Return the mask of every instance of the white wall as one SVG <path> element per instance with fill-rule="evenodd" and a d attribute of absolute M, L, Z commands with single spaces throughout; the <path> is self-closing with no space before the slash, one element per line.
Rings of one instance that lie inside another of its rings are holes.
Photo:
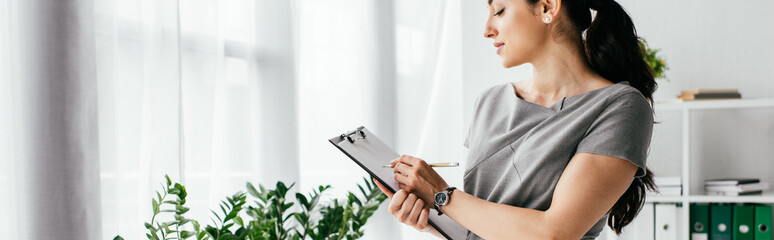
<path fill-rule="evenodd" d="M 743 4 L 733 4 L 732 2 L 687 0 L 679 1 L 666 1 L 662 0 L 646 1 L 625 0 L 620 2 L 632 16 L 639 33 L 643 37 L 654 47 L 661 48 L 671 68 L 667 75 L 672 81 L 657 92 L 659 97 L 674 97 L 683 88 L 717 88 L 732 87 L 739 88 L 744 97 L 774 97 L 774 47 L 771 43 L 774 39 L 774 2 L 765 0 L 748 1 Z"/>
<path fill-rule="evenodd" d="M 655 94 L 656 100 L 670 99 L 679 94 L 679 90 L 701 88 L 738 88 L 744 98 L 774 98 L 774 35 L 774 1 L 760 0 L 738 4 L 721 1 L 666 1 L 662 0 L 644 1 L 625 0 L 620 2 L 632 17 L 639 34 L 647 40 L 652 47 L 660 48 L 671 70 L 666 72 L 669 82 L 660 81 L 660 87 Z M 725 177 L 757 177 L 772 184 L 774 179 L 770 177 L 774 162 L 774 108 L 762 109 L 732 110 L 701 110 L 691 114 L 692 163 L 691 192 L 703 191 L 703 181 L 708 178 Z M 680 126 L 681 116 L 679 112 L 664 112 L 656 117 L 665 123 L 655 126 L 650 163 L 655 173 L 663 175 L 679 175 L 681 150 L 679 142 L 674 141 L 681 139 Z"/>

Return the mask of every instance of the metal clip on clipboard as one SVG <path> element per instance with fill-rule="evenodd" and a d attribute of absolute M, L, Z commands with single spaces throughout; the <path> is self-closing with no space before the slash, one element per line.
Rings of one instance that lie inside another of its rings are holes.
<path fill-rule="evenodd" d="M 353 143 L 358 140 L 367 138 L 366 137 L 366 135 L 363 129 L 365 127 L 361 126 L 356 129 L 343 134 L 340 137 L 342 140 L 346 138 L 350 143 Z M 352 136 L 352 135 L 356 135 L 354 134 L 358 134 L 361 136 L 358 138 L 353 139 Z"/>

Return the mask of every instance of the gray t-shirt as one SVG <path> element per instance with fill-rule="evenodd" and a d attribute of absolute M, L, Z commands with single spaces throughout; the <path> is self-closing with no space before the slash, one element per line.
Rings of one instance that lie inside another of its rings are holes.
<path fill-rule="evenodd" d="M 549 208 L 557 182 L 568 163 L 576 153 L 590 153 L 611 156 L 627 160 L 638 166 L 637 177 L 645 175 L 646 158 L 653 128 L 653 115 L 649 103 L 639 91 L 624 81 L 619 83 L 584 93 L 567 97 L 547 107 L 529 102 L 516 96 L 512 83 L 497 85 L 485 91 L 477 100 L 472 121 L 465 144 L 469 151 L 464 178 L 464 191 L 479 198 L 498 203 L 544 211 Z M 594 239 L 605 226 L 607 213 L 585 235 L 582 239 Z M 482 239 L 470 231 L 467 239 Z"/>

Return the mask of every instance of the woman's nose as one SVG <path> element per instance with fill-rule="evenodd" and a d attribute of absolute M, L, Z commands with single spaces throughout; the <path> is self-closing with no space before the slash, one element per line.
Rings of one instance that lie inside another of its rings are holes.
<path fill-rule="evenodd" d="M 487 24 L 485 26 L 484 37 L 487 38 L 493 38 L 496 36 L 497 32 L 495 29 L 490 26 L 489 22 L 487 22 Z"/>

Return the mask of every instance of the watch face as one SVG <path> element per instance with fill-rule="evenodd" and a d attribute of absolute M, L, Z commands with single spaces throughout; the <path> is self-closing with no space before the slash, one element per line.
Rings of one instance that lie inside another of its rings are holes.
<path fill-rule="evenodd" d="M 440 193 L 435 195 L 435 203 L 439 205 L 443 205 L 445 204 L 447 199 L 447 195 L 442 193 Z"/>

